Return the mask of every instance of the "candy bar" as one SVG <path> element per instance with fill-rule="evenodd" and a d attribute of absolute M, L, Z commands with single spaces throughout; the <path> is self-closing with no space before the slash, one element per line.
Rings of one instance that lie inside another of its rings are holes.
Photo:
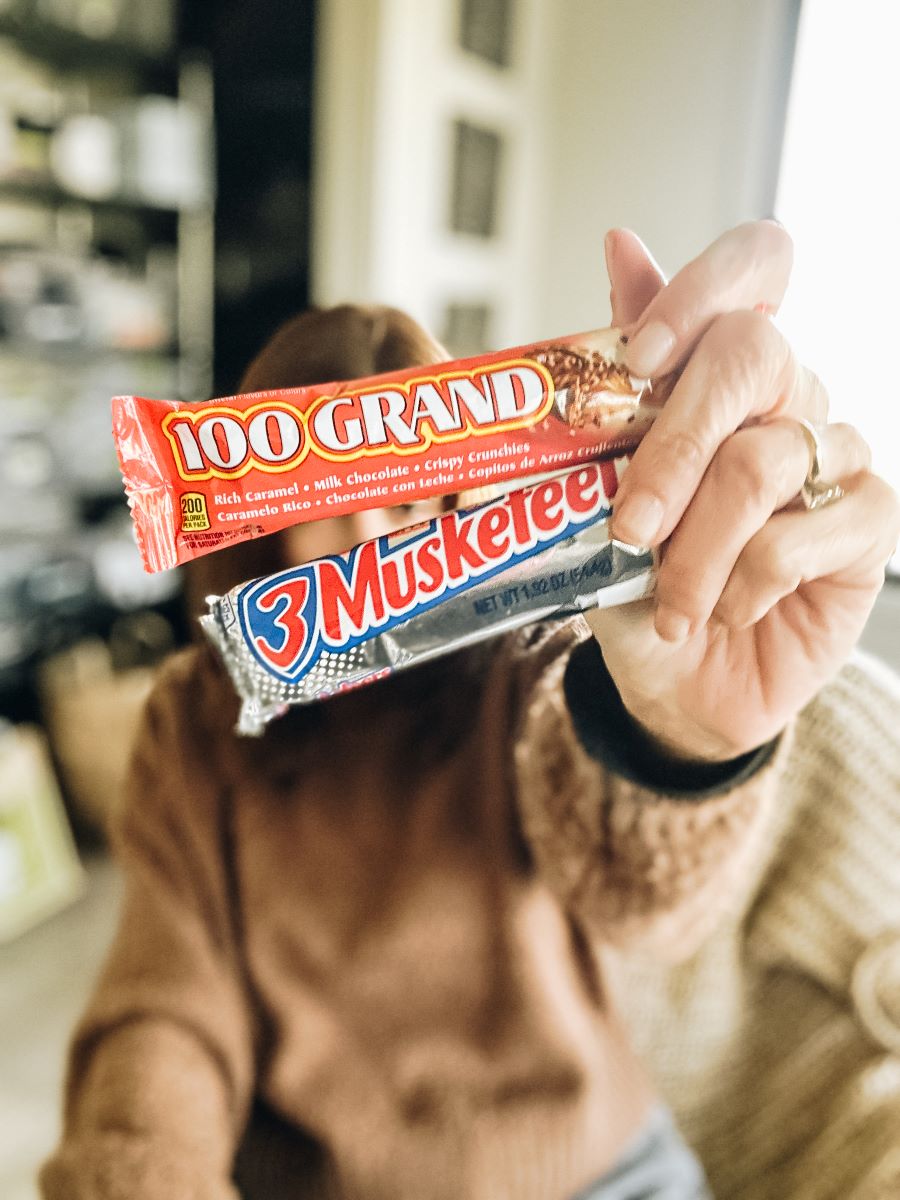
<path fill-rule="evenodd" d="M 647 385 L 631 377 L 622 361 L 623 344 L 616 330 L 603 330 L 425 368 L 415 368 L 358 381 L 256 393 L 197 404 L 122 396 L 113 400 L 113 426 L 120 463 L 145 567 L 149 571 L 165 569 L 238 541 L 307 521 L 450 494 L 633 451 L 655 413 Z"/>
<path fill-rule="evenodd" d="M 290 706 L 321 699 L 537 620 L 564 617 L 594 606 L 615 604 L 649 595 L 653 580 L 653 554 L 622 549 L 608 534 L 610 505 L 625 459 L 587 464 L 473 508 L 449 512 L 434 520 L 362 544 L 345 554 L 323 558 L 239 586 L 223 597 L 212 597 L 202 626 L 221 654 L 242 701 L 239 731 L 254 734 Z"/>

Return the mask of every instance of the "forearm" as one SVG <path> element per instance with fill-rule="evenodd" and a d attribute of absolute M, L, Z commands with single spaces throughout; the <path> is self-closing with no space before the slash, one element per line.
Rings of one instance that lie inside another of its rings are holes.
<path fill-rule="evenodd" d="M 41 1188 L 46 1200 L 189 1200 L 235 1200 L 237 1194 L 228 1180 L 241 1117 L 214 1051 L 191 1029 L 147 1015 L 104 1030 L 86 1022 L 75 1045 L 70 1068 L 64 1135 L 57 1151 L 41 1173 Z"/>
<path fill-rule="evenodd" d="M 218 854 L 219 792 L 213 777 L 189 770 L 185 749 L 168 725 L 184 726 L 178 715 L 159 703 L 148 710 L 125 805 L 114 830 L 114 845 L 126 882 L 118 931 L 90 1004 L 75 1034 L 68 1061 L 64 1127 L 60 1146 L 42 1173 L 43 1195 L 50 1200 L 235 1200 L 229 1178 L 235 1145 L 244 1124 L 253 1089 L 255 1034 L 238 960 L 226 875 Z M 183 762 L 191 783 L 174 769 Z"/>

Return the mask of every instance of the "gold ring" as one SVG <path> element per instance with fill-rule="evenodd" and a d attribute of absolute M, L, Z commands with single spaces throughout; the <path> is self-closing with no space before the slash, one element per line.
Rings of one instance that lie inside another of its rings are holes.
<path fill-rule="evenodd" d="M 821 440 L 815 427 L 806 418 L 793 418 L 803 431 L 810 453 L 810 462 L 807 474 L 800 491 L 800 496 L 806 509 L 811 510 L 831 505 L 844 497 L 845 492 L 839 483 L 823 481 L 821 474 Z"/>

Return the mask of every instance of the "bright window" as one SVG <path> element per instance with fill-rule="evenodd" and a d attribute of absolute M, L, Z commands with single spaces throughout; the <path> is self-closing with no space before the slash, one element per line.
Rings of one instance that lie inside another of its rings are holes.
<path fill-rule="evenodd" d="M 803 358 L 826 382 L 832 399 L 832 419 L 850 421 L 862 431 L 873 448 L 876 469 L 900 492 L 900 57 L 900 3 L 890 0 L 803 0 L 776 213 L 795 239 L 796 257 L 792 287 L 778 322 Z"/>

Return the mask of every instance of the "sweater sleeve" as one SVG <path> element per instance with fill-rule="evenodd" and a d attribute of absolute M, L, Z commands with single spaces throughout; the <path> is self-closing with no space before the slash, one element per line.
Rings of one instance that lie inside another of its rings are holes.
<path fill-rule="evenodd" d="M 763 835 L 782 766 L 787 738 L 724 766 L 674 771 L 667 782 L 661 761 L 623 721 L 623 711 L 585 623 L 576 621 L 543 636 L 524 653 L 514 763 L 518 800 L 524 832 L 538 867 L 569 912 L 604 943 L 642 946 L 671 958 L 683 958 L 694 950 L 724 914 Z M 596 673 L 596 713 L 591 714 L 585 694 L 592 671 Z"/>
<path fill-rule="evenodd" d="M 41 1188 L 46 1200 L 231 1200 L 237 1195 L 229 1181 L 234 1148 L 245 1121 L 252 1084 L 252 1036 L 237 969 L 226 873 L 222 864 L 222 794 L 204 763 L 203 727 L 197 704 L 189 705 L 183 657 L 165 672 L 149 703 L 133 760 L 128 798 L 113 841 L 125 876 L 124 905 L 118 932 L 92 1001 L 75 1034 L 68 1067 L 63 1137 L 58 1150 L 41 1172 Z"/>
<path fill-rule="evenodd" d="M 876 1200 L 900 1196 L 900 696 L 900 680 L 884 666 L 859 655 L 799 715 L 770 830 L 739 907 L 692 960 L 673 967 L 640 954 L 617 955 L 611 977 L 634 1044 L 705 1164 L 715 1196 L 789 1197 L 793 1200 Z"/>

